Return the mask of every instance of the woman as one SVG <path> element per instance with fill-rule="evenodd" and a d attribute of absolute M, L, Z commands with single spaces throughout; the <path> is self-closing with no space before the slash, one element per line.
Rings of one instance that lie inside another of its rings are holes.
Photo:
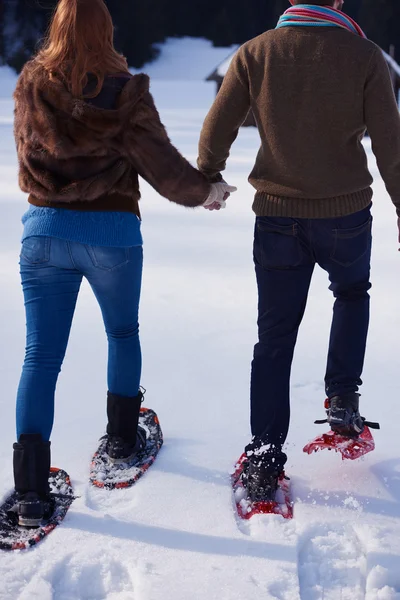
<path fill-rule="evenodd" d="M 103 0 L 59 0 L 45 44 L 36 57 L 26 65 L 19 79 L 15 94 L 15 132 L 20 169 L 19 181 L 22 191 L 29 193 L 30 208 L 23 218 L 24 230 L 20 264 L 27 319 L 27 350 L 17 400 L 17 433 L 18 443 L 14 444 L 14 473 L 18 502 L 19 524 L 38 525 L 49 509 L 49 498 L 50 436 L 53 422 L 55 385 L 65 353 L 79 288 L 83 277 L 88 280 L 101 307 L 109 345 L 107 414 L 107 451 L 111 460 L 117 462 L 133 456 L 145 443 L 145 433 L 137 427 L 142 396 L 140 391 L 141 355 L 138 333 L 138 313 L 142 267 L 138 174 L 145 178 L 162 196 L 186 207 L 204 206 L 210 209 L 219 209 L 231 188 L 222 182 L 212 184 L 183 158 L 170 142 L 149 92 L 149 79 L 146 75 L 131 76 L 125 59 L 113 48 L 113 23 Z"/>

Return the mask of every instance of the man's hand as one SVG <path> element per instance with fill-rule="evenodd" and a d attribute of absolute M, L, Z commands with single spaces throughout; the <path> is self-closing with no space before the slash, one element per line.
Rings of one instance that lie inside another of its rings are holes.
<path fill-rule="evenodd" d="M 224 182 L 219 182 L 211 184 L 211 190 L 209 195 L 203 205 L 207 210 L 219 210 L 226 207 L 226 200 L 229 196 L 233 192 L 237 191 L 237 187 L 231 186 Z"/>

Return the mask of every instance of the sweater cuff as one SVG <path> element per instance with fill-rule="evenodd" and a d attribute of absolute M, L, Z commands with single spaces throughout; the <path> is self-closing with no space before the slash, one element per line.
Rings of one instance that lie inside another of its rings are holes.
<path fill-rule="evenodd" d="M 223 181 L 223 179 L 221 173 L 216 173 L 212 174 L 202 170 L 203 169 L 199 169 L 200 171 L 206 178 L 209 183 L 218 183 L 222 181 Z"/>

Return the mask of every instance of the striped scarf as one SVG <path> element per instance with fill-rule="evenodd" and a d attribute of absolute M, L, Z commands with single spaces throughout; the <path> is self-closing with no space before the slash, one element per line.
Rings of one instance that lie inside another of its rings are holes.
<path fill-rule="evenodd" d="M 327 27 L 335 26 L 343 28 L 366 39 L 365 34 L 356 22 L 343 12 L 330 7 L 313 5 L 302 4 L 289 8 L 280 18 L 277 25 L 277 28 L 292 26 Z"/>

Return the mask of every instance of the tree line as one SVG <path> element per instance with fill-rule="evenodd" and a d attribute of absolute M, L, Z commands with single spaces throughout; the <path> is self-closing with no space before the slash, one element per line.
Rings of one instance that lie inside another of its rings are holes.
<path fill-rule="evenodd" d="M 242 43 L 266 30 L 274 27 L 279 17 L 289 6 L 288 0 L 206 0 L 105 0 L 111 12 L 115 26 L 115 43 L 117 48 L 126 55 L 131 66 L 138 68 L 157 57 L 159 44 L 169 37 L 193 36 L 209 39 L 216 47 Z M 0 64 L 6 64 L 19 71 L 25 62 L 36 50 L 45 32 L 51 15 L 57 2 L 53 0 L 0 0 Z M 400 0 L 346 0 L 344 10 L 352 17 L 356 19 L 369 37 L 388 52 L 390 45 L 397 46 L 400 60 Z"/>

